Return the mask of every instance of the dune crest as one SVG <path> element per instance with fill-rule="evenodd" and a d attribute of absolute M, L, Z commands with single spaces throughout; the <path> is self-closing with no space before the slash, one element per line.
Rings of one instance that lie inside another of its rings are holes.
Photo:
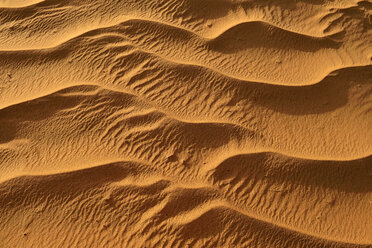
<path fill-rule="evenodd" d="M 246 247 L 250 248 L 285 247 L 371 247 L 372 243 L 372 96 L 372 5 L 369 1 L 351 0 L 108 0 L 31 0 L 0 0 L 0 247 L 69 247 Z"/>
<path fill-rule="evenodd" d="M 19 8 L 28 6 L 33 5 L 44 1 L 46 0 L 1 0 L 0 3 L 0 8 Z"/>

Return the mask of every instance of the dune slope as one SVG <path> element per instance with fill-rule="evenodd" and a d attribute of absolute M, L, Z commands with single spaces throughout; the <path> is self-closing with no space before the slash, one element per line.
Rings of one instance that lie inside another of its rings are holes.
<path fill-rule="evenodd" d="M 0 2 L 0 247 L 290 247 L 371 247 L 372 241 L 372 5 L 369 1 L 323 0 L 161 0 L 118 1 L 86 0 L 4 1 Z"/>

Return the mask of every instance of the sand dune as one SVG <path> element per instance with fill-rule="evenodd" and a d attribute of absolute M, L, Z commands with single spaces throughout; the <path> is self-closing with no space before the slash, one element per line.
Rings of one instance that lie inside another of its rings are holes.
<path fill-rule="evenodd" d="M 355 231 L 359 231 L 358 238 L 364 232 L 366 239 L 358 239 L 358 243 L 369 242 L 367 234 L 369 226 L 350 226 L 345 223 L 356 217 L 359 223 L 363 223 L 361 213 L 365 212 L 367 197 L 365 186 L 368 175 L 364 175 L 362 181 L 358 180 L 370 163 L 370 158 L 346 164 L 331 163 L 331 166 L 316 162 L 306 162 L 307 172 L 318 167 L 314 182 L 305 178 L 303 182 L 288 179 L 292 176 L 287 174 L 287 165 L 277 167 L 285 172 L 278 177 L 274 171 L 266 171 L 268 178 L 264 179 L 266 169 L 262 169 L 247 158 L 254 157 L 254 162 L 265 161 L 264 165 L 280 160 L 281 156 L 260 154 L 230 158 L 216 168 L 212 175 L 215 181 L 213 185 L 205 185 L 191 181 L 185 182 L 170 179 L 155 173 L 151 166 L 139 163 L 127 162 L 118 162 L 73 172 L 44 176 L 26 176 L 13 179 L 1 184 L 1 192 L 7 192 L 2 199 L 2 205 L 8 206 L 3 213 L 6 218 L 7 235 L 3 242 L 10 243 L 22 241 L 24 245 L 63 246 L 135 246 L 153 246 L 160 245 L 179 246 L 191 245 L 198 246 L 218 246 L 235 245 L 263 247 L 267 245 L 297 247 L 301 246 L 330 247 L 356 247 L 343 241 L 356 241 Z M 325 233 L 320 237 L 310 235 L 314 231 L 299 232 L 290 227 L 262 220 L 264 215 L 272 215 L 279 211 L 284 215 L 281 220 L 295 213 L 306 217 L 293 216 L 292 223 L 298 223 L 316 229 L 322 229 L 332 233 L 345 234 L 336 241 L 325 238 Z M 237 184 L 226 186 L 225 182 L 230 179 L 234 181 L 242 180 L 255 181 L 243 183 L 247 186 L 240 186 L 237 193 L 242 194 L 251 187 L 254 198 L 249 204 L 243 204 L 230 187 L 234 188 Z M 301 196 L 301 188 L 309 186 L 315 198 L 305 200 L 315 203 L 317 207 L 307 212 L 305 203 L 294 195 Z M 357 199 L 362 203 L 351 213 L 345 213 L 345 205 Z M 242 162 L 228 174 L 219 175 L 237 159 Z M 303 165 L 296 166 L 299 160 L 292 159 L 291 172 L 297 175 Z M 67 234 L 65 239 L 59 240 L 60 233 L 65 232 L 66 228 L 72 232 L 79 232 L 79 236 Z M 340 166 L 346 166 L 348 170 L 338 171 L 336 178 L 331 170 Z M 338 187 L 341 176 L 345 181 L 345 194 Z M 299 203 L 295 210 L 286 209 L 285 204 Z M 320 187 L 323 177 L 328 179 L 331 174 L 331 182 Z M 250 208 L 255 209 L 254 205 L 258 205 L 262 212 L 253 214 Z M 291 182 L 286 187 L 280 187 L 280 181 Z M 49 235 L 48 225 L 53 225 L 54 231 Z M 326 216 L 333 221 L 322 223 Z M 279 210 L 269 203 L 279 204 Z M 24 206 L 25 210 L 18 210 L 19 205 Z M 282 194 L 286 202 L 279 201 Z M 163 236 L 172 237 L 165 242 Z M 212 237 L 205 240 L 201 237 Z M 244 174 L 237 176 L 242 170 Z M 235 205 L 245 206 L 240 208 Z"/>
<path fill-rule="evenodd" d="M 371 3 L 367 1 L 325 0 L 246 0 L 199 0 L 79 1 L 75 0 L 15 1 L 2 0 L 0 4 L 0 247 L 368 247 L 372 246 L 372 209 L 372 42 Z"/>

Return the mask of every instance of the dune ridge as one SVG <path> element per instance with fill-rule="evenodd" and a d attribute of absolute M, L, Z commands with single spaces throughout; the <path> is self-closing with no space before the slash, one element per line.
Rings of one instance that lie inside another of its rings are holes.
<path fill-rule="evenodd" d="M 95 24 L 96 28 L 113 25 L 128 19 L 141 17 L 142 19 L 155 20 L 185 28 L 210 37 L 215 30 L 227 30 L 226 24 L 231 27 L 243 22 L 256 21 L 268 22 L 286 29 L 310 34 L 319 37 L 324 36 L 325 33 L 332 34 L 343 30 L 342 22 L 349 21 L 347 17 L 357 9 L 363 19 L 363 12 L 370 10 L 370 4 L 366 1 L 335 1 L 331 2 L 325 1 L 321 4 L 313 4 L 306 1 L 295 2 L 269 1 L 227 1 L 223 0 L 199 2 L 195 0 L 175 1 L 160 1 L 150 0 L 117 2 L 113 1 L 78 1 L 70 0 L 63 3 L 52 0 L 42 2 L 36 5 L 15 9 L 0 9 L 2 19 L 7 31 L 10 27 L 8 21 L 15 21 L 19 26 L 26 25 L 33 26 L 35 30 L 39 30 L 38 23 L 42 27 L 47 26 L 48 40 L 42 40 L 43 37 L 34 36 L 33 39 L 20 39 L 17 43 L 13 40 L 12 44 L 19 46 L 26 41 L 38 44 L 53 41 L 62 34 L 68 34 L 66 26 L 72 29 L 71 24 L 75 24 L 75 31 L 74 36 L 76 36 L 76 25 L 81 28 L 80 34 L 90 30 L 87 24 L 88 20 L 91 25 Z M 66 21 L 58 19 L 58 15 L 65 14 L 69 16 Z M 69 8 L 70 12 L 59 12 Z M 25 33 L 19 37 L 33 35 Z M 84 10 L 88 14 L 84 15 L 80 10 Z M 284 19 L 283 14 L 284 13 L 289 16 Z M 6 40 L 8 36 L 4 34 L 3 39 Z M 354 28 L 359 26 L 355 23 Z M 74 20 L 69 22 L 67 20 Z"/>
<path fill-rule="evenodd" d="M 223 218 L 230 216 L 235 219 L 234 215 L 247 215 L 244 210 L 239 210 L 220 201 L 220 193 L 211 187 L 186 187 L 178 186 L 180 182 L 172 182 L 166 179 L 160 179 L 141 186 L 134 183 L 120 183 L 129 177 L 133 177 L 138 182 L 142 173 L 153 178 L 158 176 L 151 176 L 152 170 L 140 163 L 130 162 L 116 162 L 116 163 L 94 167 L 80 171 L 46 176 L 32 176 L 16 178 L 2 184 L 2 189 L 8 185 L 13 185 L 11 192 L 15 192 L 3 199 L 11 204 L 21 199 L 13 194 L 20 194 L 26 190 L 47 191 L 51 189 L 42 185 L 49 185 L 48 181 L 56 185 L 64 185 L 60 182 L 70 182 L 68 187 L 60 187 L 48 193 L 37 194 L 51 197 L 55 195 L 57 203 L 65 204 L 63 199 L 67 197 L 80 198 L 80 192 L 90 188 L 88 194 L 101 195 L 97 198 L 90 198 L 99 201 L 95 203 L 88 201 L 80 202 L 88 212 L 84 218 L 90 219 L 87 225 L 94 225 L 95 219 L 107 216 L 96 216 L 97 210 L 90 214 L 92 205 L 115 210 L 115 206 L 127 206 L 119 203 L 128 200 L 122 192 L 126 190 L 137 192 L 137 197 L 134 201 L 140 203 L 142 199 L 147 199 L 143 204 L 143 209 L 140 210 L 143 214 L 131 236 L 136 236 L 136 232 L 140 231 L 146 234 L 146 229 L 151 223 L 160 221 L 160 226 L 164 226 L 167 220 L 171 220 L 172 225 L 179 225 L 177 218 L 183 221 L 185 226 L 180 229 L 181 234 L 184 229 L 192 229 L 186 235 L 192 235 L 196 233 L 193 229 L 198 228 L 196 223 L 202 223 L 199 219 L 205 218 L 217 224 L 217 229 L 224 227 L 213 219 L 217 218 L 229 225 Z M 309 239 L 309 234 L 300 234 L 308 238 L 301 241 L 300 236 L 291 242 L 300 241 L 304 246 L 311 244 L 323 247 L 353 247 L 354 245 L 338 241 L 326 240 L 320 237 Z M 53 211 L 53 206 L 41 199 L 36 203 L 25 198 L 26 204 L 37 207 L 30 209 L 35 212 L 24 231 L 32 230 L 29 226 L 33 224 L 38 214 Z M 252 222 L 253 228 L 262 229 L 262 224 L 265 228 L 279 228 L 270 223 L 261 223 L 256 217 L 245 217 L 251 219 L 248 223 Z M 155 204 L 154 199 L 150 200 L 140 195 L 155 194 L 163 194 L 161 203 Z M 98 224 L 102 229 L 115 228 L 115 219 L 106 219 L 104 224 Z M 32 181 L 34 187 L 21 190 L 24 181 Z M 79 210 L 71 209 L 67 219 L 77 218 L 80 214 L 74 212 Z M 105 238 L 98 234 L 89 242 L 101 241 Z M 136 237 L 131 237 L 127 240 L 121 239 L 122 244 L 130 244 Z M 284 242 L 274 236 L 267 242 Z M 260 236 L 255 236 L 251 239 L 259 245 Z M 240 235 L 237 239 L 245 239 L 249 232 Z M 70 188 L 78 187 L 74 194 L 69 193 Z M 293 235 L 291 231 L 283 231 L 282 235 Z M 190 204 L 185 206 L 180 199 L 188 200 Z M 46 237 L 41 242 L 54 242 Z M 193 228 L 185 223 L 195 223 Z M 331 201 L 326 204 L 338 205 Z M 28 236 L 32 237 L 32 232 L 28 232 Z M 84 187 L 80 188 L 82 179 Z M 245 222 L 238 221 L 240 226 Z M 199 201 L 203 201 L 205 205 L 201 205 Z M 192 185 L 192 181 L 185 184 Z M 200 207 L 206 209 L 200 211 Z M 39 239 L 32 242 L 40 242 Z M 147 179 L 142 177 L 142 181 Z M 361 243 L 360 247 L 365 247 Z M 196 240 L 193 242 L 201 242 Z"/>
<path fill-rule="evenodd" d="M 372 243 L 371 205 L 372 201 L 372 6 L 369 1 L 323 0 L 131 0 L 127 1 L 79 0 L 10 1 L 4 0 L 0 2 L 0 247 L 309 247 L 370 247 Z"/>

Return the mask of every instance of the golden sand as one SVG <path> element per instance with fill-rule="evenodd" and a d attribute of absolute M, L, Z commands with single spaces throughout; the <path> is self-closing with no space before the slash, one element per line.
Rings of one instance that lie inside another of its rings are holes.
<path fill-rule="evenodd" d="M 0 0 L 0 248 L 20 248 L 193 247 L 279 247 L 372 247 L 372 237 L 372 3 L 368 1 L 343 0 L 13 0 Z"/>

